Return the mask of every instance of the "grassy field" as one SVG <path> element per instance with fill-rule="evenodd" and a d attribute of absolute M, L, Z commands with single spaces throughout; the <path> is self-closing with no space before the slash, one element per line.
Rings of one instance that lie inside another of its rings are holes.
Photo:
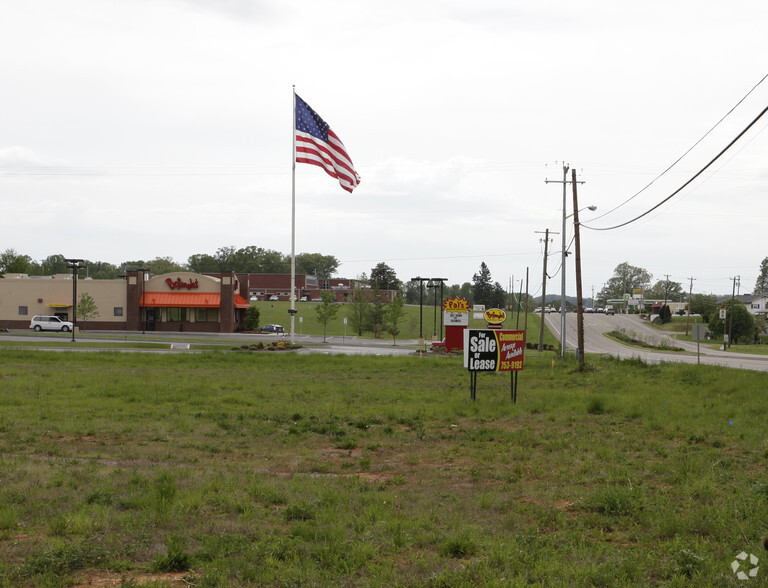
<path fill-rule="evenodd" d="M 477 401 L 469 401 L 469 377 L 457 358 L 311 356 L 291 353 L 214 353 L 167 355 L 0 350 L 0 586 L 142 585 L 247 586 L 475 586 L 479 585 L 714 586 L 766 585 L 768 574 L 762 567 L 750 582 L 739 582 L 730 565 L 742 550 L 766 561 L 762 542 L 768 534 L 768 375 L 711 367 L 591 359 L 593 369 L 583 373 L 549 353 L 528 352 L 516 404 L 509 402 L 509 375 L 480 374 Z"/>
<path fill-rule="evenodd" d="M 405 314 L 399 325 L 401 332 L 397 339 L 416 339 L 419 335 L 419 325 L 421 320 L 424 337 L 428 340 L 432 338 L 433 333 L 439 333 L 440 329 L 441 311 L 430 306 L 424 306 L 420 315 L 420 306 L 405 305 Z M 290 323 L 288 310 L 290 306 L 290 302 L 270 302 L 263 301 L 250 303 L 260 310 L 260 324 L 281 324 L 288 330 Z M 297 312 L 295 326 L 297 334 L 323 335 L 323 325 L 317 322 L 315 308 L 318 303 L 298 302 L 296 306 Z M 343 336 L 345 332 L 344 318 L 348 312 L 348 305 L 340 305 L 336 318 L 327 325 L 327 336 Z M 528 312 L 528 323 L 527 336 L 529 341 L 538 343 L 540 316 Z M 517 328 L 517 314 L 508 311 L 504 328 L 513 330 Z M 473 318 L 471 313 L 469 328 L 486 328 L 487 322 Z M 545 343 L 556 345 L 556 340 L 545 328 Z M 346 329 L 346 336 L 357 336 L 349 324 Z M 519 329 L 524 329 L 525 316 L 523 312 L 519 321 Z M 372 338 L 373 334 L 366 332 L 362 336 Z M 386 332 L 383 337 L 391 338 Z"/>

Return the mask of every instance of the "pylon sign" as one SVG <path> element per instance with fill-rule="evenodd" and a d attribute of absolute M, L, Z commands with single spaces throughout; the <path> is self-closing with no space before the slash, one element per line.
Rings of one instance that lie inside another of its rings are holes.
<path fill-rule="evenodd" d="M 514 331 L 489 329 L 466 329 L 464 333 L 464 367 L 471 372 L 517 371 L 523 369 L 525 342 L 525 330 Z"/>

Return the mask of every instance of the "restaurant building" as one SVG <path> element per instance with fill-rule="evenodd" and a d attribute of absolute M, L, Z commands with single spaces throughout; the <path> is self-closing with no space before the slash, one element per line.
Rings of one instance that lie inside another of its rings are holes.
<path fill-rule="evenodd" d="M 89 330 L 235 332 L 243 323 L 251 301 L 290 301 L 291 280 L 288 274 L 237 274 L 233 272 L 210 274 L 179 272 L 153 276 L 147 270 L 131 270 L 119 279 L 98 280 L 86 278 L 73 279 L 72 274 L 59 274 L 52 276 L 30 276 L 26 274 L 6 274 L 0 278 L 0 328 L 27 329 L 34 315 L 54 315 L 71 322 L 73 315 L 73 300 L 80 300 L 84 293 L 93 298 L 99 316 L 77 318 L 77 327 Z M 357 287 L 355 280 L 343 279 L 322 280 L 313 275 L 296 275 L 296 301 L 310 301 L 319 299 L 323 291 L 333 291 L 335 301 L 343 303 L 353 298 Z M 391 301 L 397 291 L 384 291 L 377 294 L 383 302 Z"/>
<path fill-rule="evenodd" d="M 55 315 L 68 321 L 73 319 L 73 301 L 88 293 L 93 299 L 99 315 L 84 321 L 78 316 L 77 326 L 90 330 L 121 330 L 188 331 L 229 333 L 235 331 L 243 321 L 250 302 L 241 294 L 241 289 L 247 294 L 247 287 L 233 271 L 210 275 L 182 272 L 153 276 L 143 270 L 128 271 L 124 278 L 111 280 L 73 279 L 71 275 L 60 274 L 49 277 L 35 277 L 24 274 L 6 274 L 0 281 L 0 327 L 15 329 L 27 328 L 34 315 Z"/>

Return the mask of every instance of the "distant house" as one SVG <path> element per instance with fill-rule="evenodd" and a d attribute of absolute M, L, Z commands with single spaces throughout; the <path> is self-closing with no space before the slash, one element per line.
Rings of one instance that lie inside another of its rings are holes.
<path fill-rule="evenodd" d="M 764 316 L 768 315 L 768 292 L 763 292 L 759 294 L 746 294 L 734 296 L 735 298 L 742 302 L 750 313 L 754 315 L 760 315 Z M 718 299 L 718 303 L 722 304 L 731 299 L 730 295 Z"/>

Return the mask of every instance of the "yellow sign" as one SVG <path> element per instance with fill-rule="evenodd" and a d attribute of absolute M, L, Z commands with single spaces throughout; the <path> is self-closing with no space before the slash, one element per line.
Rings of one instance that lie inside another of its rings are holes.
<path fill-rule="evenodd" d="M 470 306 L 468 299 L 456 297 L 449 299 L 445 299 L 442 306 L 443 310 L 447 312 L 458 313 L 468 313 Z"/>
<path fill-rule="evenodd" d="M 503 323 L 506 319 L 506 314 L 504 310 L 495 308 L 493 309 L 489 309 L 484 313 L 484 317 L 486 321 L 490 324 L 499 324 Z"/>

